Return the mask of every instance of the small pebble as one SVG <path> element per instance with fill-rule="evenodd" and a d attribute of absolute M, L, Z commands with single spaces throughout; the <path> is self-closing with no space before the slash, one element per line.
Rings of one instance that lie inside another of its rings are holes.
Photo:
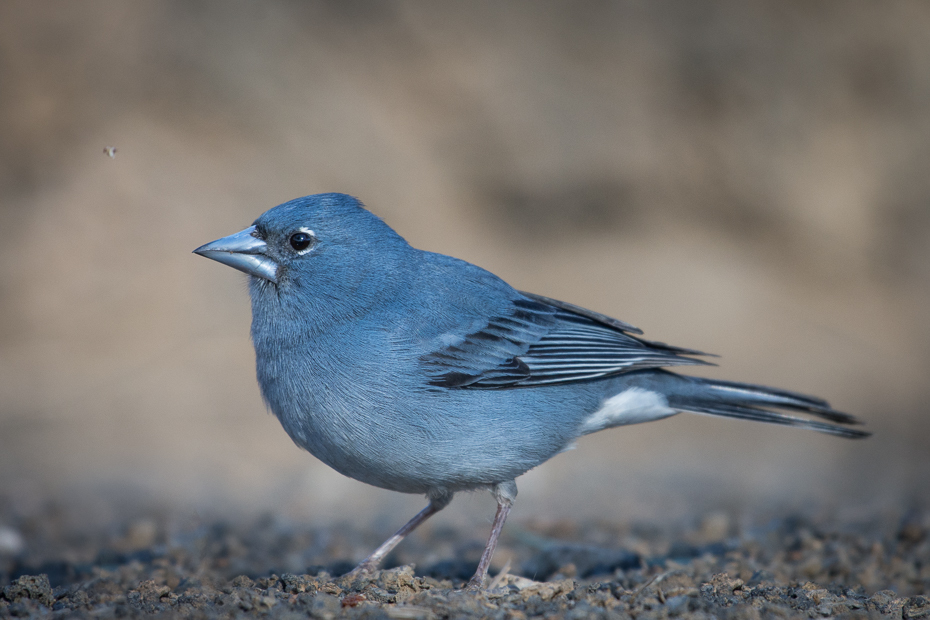
<path fill-rule="evenodd" d="M 0 555 L 16 555 L 22 552 L 25 548 L 25 541 L 18 531 L 6 526 L 0 526 Z"/>

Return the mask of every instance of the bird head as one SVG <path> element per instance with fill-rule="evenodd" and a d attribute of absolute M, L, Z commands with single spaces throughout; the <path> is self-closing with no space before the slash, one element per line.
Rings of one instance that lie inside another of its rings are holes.
<path fill-rule="evenodd" d="M 406 242 L 379 218 L 364 208 L 360 201 L 346 194 L 328 193 L 297 198 L 266 211 L 247 229 L 196 248 L 194 253 L 207 257 L 249 274 L 253 306 L 256 299 L 273 298 L 302 303 L 304 312 L 317 309 L 330 313 L 340 309 L 347 312 L 349 304 L 360 305 L 396 277 L 400 270 L 391 268 L 411 249 Z"/>

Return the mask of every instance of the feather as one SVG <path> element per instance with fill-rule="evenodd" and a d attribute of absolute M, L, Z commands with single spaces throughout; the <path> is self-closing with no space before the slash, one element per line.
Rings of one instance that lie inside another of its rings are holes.
<path fill-rule="evenodd" d="M 466 387 L 492 389 L 556 384 L 596 379 L 642 369 L 686 365 L 706 365 L 710 363 L 687 356 L 706 355 L 700 352 L 648 341 L 630 334 L 642 332 L 627 323 L 570 304 L 535 295 L 522 293 L 525 297 L 514 299 L 507 313 L 489 318 L 484 327 L 467 335 L 453 346 L 447 346 L 420 357 L 429 375 L 431 385 L 452 388 Z"/>

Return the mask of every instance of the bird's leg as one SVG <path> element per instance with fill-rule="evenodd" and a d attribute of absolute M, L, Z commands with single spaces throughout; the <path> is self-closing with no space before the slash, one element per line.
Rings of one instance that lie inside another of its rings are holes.
<path fill-rule="evenodd" d="M 467 584 L 466 590 L 476 591 L 482 589 L 486 578 L 491 559 L 497 546 L 498 540 L 507 517 L 511 509 L 517 493 L 516 481 L 512 480 L 497 485 L 493 488 L 492 492 L 497 500 L 498 505 L 490 536 L 488 542 L 480 560 L 476 573 Z"/>
<path fill-rule="evenodd" d="M 428 505 L 381 545 L 371 554 L 345 576 L 350 579 L 359 578 L 373 573 L 384 558 L 390 552 L 410 533 L 430 517 L 446 507 L 454 496 L 451 492 L 445 491 L 429 495 L 430 501 Z"/>

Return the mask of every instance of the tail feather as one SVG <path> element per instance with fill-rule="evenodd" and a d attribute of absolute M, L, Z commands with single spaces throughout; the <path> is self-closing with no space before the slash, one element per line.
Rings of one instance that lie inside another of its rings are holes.
<path fill-rule="evenodd" d="M 804 428 L 848 438 L 866 438 L 872 433 L 842 426 L 861 424 L 855 417 L 831 408 L 827 402 L 821 399 L 784 390 L 749 384 L 688 377 L 694 383 L 693 388 L 671 396 L 668 404 L 679 410 L 739 419 L 743 419 Z M 805 413 L 827 420 L 833 424 L 786 414 L 773 410 L 783 409 Z"/>
<path fill-rule="evenodd" d="M 727 381 L 711 380 L 705 380 L 705 385 L 726 400 L 724 402 L 758 406 L 773 406 L 808 413 L 839 424 L 861 424 L 861 421 L 850 415 L 833 409 L 828 402 L 822 399 L 786 390 L 757 385 Z"/>
<path fill-rule="evenodd" d="M 853 439 L 869 437 L 872 433 L 851 428 L 788 415 L 750 406 L 718 404 L 716 405 L 688 405 L 684 408 L 690 412 L 707 414 L 738 419 L 751 420 L 809 429 L 825 433 Z"/>

